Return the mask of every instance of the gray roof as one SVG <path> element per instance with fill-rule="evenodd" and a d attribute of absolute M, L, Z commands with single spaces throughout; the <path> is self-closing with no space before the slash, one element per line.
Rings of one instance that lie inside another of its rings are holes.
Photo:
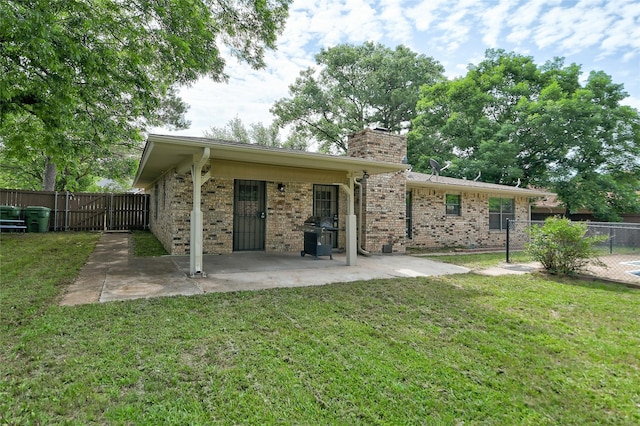
<path fill-rule="evenodd" d="M 543 190 L 527 188 L 521 188 L 512 186 L 489 183 L 478 181 L 454 178 L 442 176 L 412 172 L 407 172 L 407 187 L 421 187 L 464 192 L 476 192 L 502 194 L 507 194 L 516 196 L 531 197 L 548 196 L 553 194 Z"/>

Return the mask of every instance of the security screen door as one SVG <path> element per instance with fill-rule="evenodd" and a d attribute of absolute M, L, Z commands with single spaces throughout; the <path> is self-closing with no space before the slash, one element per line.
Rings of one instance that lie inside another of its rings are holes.
<path fill-rule="evenodd" d="M 326 217 L 330 217 L 332 220 L 332 225 L 334 228 L 338 228 L 338 187 L 333 185 L 313 185 L 314 196 L 313 215 L 321 218 Z M 323 234 L 323 243 L 329 245 L 334 248 L 338 248 L 338 231 L 328 231 Z"/>
<path fill-rule="evenodd" d="M 265 224 L 266 220 L 265 197 L 265 181 L 241 180 L 235 180 L 234 191 L 234 216 L 233 239 L 233 251 L 257 251 L 264 250 L 265 246 Z"/>

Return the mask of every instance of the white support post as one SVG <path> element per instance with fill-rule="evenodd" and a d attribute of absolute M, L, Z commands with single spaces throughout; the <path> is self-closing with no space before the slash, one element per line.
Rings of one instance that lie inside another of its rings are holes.
<path fill-rule="evenodd" d="M 203 253 L 203 232 L 201 202 L 201 187 L 203 183 L 202 174 L 202 168 L 209 159 L 210 153 L 209 148 L 204 148 L 202 154 L 198 156 L 194 155 L 193 162 L 191 166 L 191 172 L 193 184 L 193 205 L 190 217 L 190 276 L 194 277 L 197 275 L 205 276 L 202 265 Z"/>
<path fill-rule="evenodd" d="M 357 228 L 355 212 L 354 181 L 355 177 L 351 173 L 348 177 L 348 184 L 338 184 L 347 195 L 346 235 L 346 262 L 347 266 L 356 266 L 357 260 Z"/>
<path fill-rule="evenodd" d="M 347 215 L 346 226 L 347 235 L 346 250 L 346 262 L 347 266 L 356 266 L 357 262 L 357 231 L 356 218 L 355 214 Z"/>

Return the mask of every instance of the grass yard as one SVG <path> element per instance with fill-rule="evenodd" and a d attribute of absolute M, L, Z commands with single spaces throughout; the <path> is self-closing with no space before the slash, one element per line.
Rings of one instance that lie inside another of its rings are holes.
<path fill-rule="evenodd" d="M 148 231 L 133 231 L 132 235 L 133 249 L 134 255 L 142 257 L 147 256 L 160 256 L 168 254 L 162 245 L 152 233 Z"/>
<path fill-rule="evenodd" d="M 499 252 L 487 253 L 444 254 L 434 255 L 425 254 L 416 256 L 432 259 L 431 260 L 454 264 L 467 267 L 471 269 L 482 269 L 505 262 L 506 258 L 504 251 Z M 523 251 L 515 251 L 510 254 L 510 263 L 526 263 L 534 261 L 533 258 Z"/>
<path fill-rule="evenodd" d="M 454 424 L 564 424 L 640 424 L 640 291 L 619 286 L 574 280 L 554 281 L 540 275 L 488 277 L 471 274 L 444 277 L 369 281 L 315 287 L 152 299 L 70 307 L 57 306 L 58 299 L 88 256 L 98 237 L 94 233 L 7 234 L 0 237 L 0 424 Z"/>

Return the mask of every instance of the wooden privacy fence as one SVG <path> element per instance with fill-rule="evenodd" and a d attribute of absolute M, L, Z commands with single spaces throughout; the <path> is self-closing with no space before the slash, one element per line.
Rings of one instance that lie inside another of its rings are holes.
<path fill-rule="evenodd" d="M 49 230 L 58 231 L 99 231 L 122 230 L 147 229 L 149 216 L 149 195 L 124 193 L 117 194 L 111 193 L 82 193 L 12 190 L 0 189 L 0 205 L 15 206 L 24 208 L 30 206 L 41 206 L 51 209 L 49 221 Z"/>

